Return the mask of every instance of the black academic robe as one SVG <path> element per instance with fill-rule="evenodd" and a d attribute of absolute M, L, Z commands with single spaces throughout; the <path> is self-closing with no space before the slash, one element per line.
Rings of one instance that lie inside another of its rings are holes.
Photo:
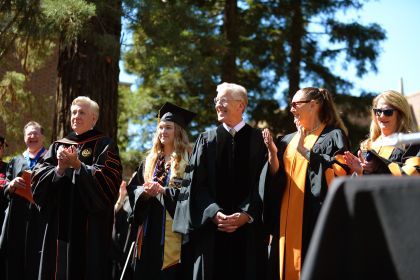
<path fill-rule="evenodd" d="M 6 179 L 6 175 L 7 163 L 2 161 L 0 161 L 0 226 L 2 227 L 4 219 L 6 209 L 8 204 L 8 201 L 4 193 L 4 188 L 7 180 Z M 4 264 L 4 260 L 0 253 L 0 276 L 3 276 L 5 272 Z M 1 232 L 1 227 L 0 230 Z"/>
<path fill-rule="evenodd" d="M 348 173 L 349 169 L 343 162 L 338 160 L 336 156 L 347 151 L 349 146 L 347 138 L 342 130 L 330 126 L 326 126 L 319 136 L 310 152 L 310 158 L 306 174 L 304 198 L 303 224 L 302 233 L 302 250 L 301 255 L 303 264 L 306 252 L 322 205 L 327 195 L 328 185 L 326 175 L 326 170 L 332 168 L 334 164 L 341 167 Z M 279 246 L 280 214 L 283 191 L 286 185 L 286 175 L 284 171 L 283 155 L 286 150 L 288 145 L 296 134 L 296 132 L 278 138 L 276 142 L 278 150 L 278 157 L 280 165 L 278 175 L 274 176 L 266 193 L 264 215 L 272 236 L 273 235 L 270 254 L 269 269 L 270 279 L 278 279 L 279 265 Z"/>
<path fill-rule="evenodd" d="M 416 144 L 410 144 L 401 146 L 393 147 L 392 153 L 390 154 L 388 158 L 385 158 L 379 154 L 372 150 L 363 152 L 365 159 L 369 153 L 369 160 L 373 162 L 375 168 L 374 172 L 367 174 L 390 174 L 398 176 L 403 175 L 420 175 L 420 145 Z"/>
<path fill-rule="evenodd" d="M 129 201 L 128 196 L 126 196 L 121 207 L 118 211 L 114 213 L 114 224 L 112 237 L 113 241 L 113 270 L 112 274 L 113 279 L 120 279 L 121 274 L 131 245 L 130 240 L 130 235 L 131 227 L 128 221 L 131 215 L 132 209 Z"/>
<path fill-rule="evenodd" d="M 133 257 L 131 267 L 133 273 L 132 279 L 159 280 L 180 279 L 178 280 L 189 279 L 186 273 L 184 264 L 179 263 L 169 267 L 162 269 L 164 259 L 165 221 L 167 213 L 173 218 L 179 192 L 179 188 L 175 188 L 164 185 L 165 191 L 165 195 L 156 197 L 149 197 L 144 191 L 142 187 L 144 183 L 144 164 L 143 162 L 134 174 L 127 187 L 127 189 L 133 208 L 133 215 L 131 218 L 133 230 L 131 234 L 137 237 L 139 226 L 143 226 L 143 236 L 141 242 L 141 252 L 140 258 Z M 139 239 L 133 241 L 139 242 Z M 136 246 L 140 245 L 136 242 Z"/>
<path fill-rule="evenodd" d="M 25 263 L 25 248 L 26 230 L 28 219 L 30 203 L 24 198 L 16 194 L 4 193 L 5 196 L 8 202 L 2 229 L 0 240 L 0 248 L 5 267 L 5 274 L 3 279 L 24 279 L 26 270 Z M 22 155 L 18 155 L 9 162 L 7 169 L 7 182 L 4 189 L 5 191 L 11 180 L 22 175 L 22 172 L 30 169 L 27 160 Z"/>
<path fill-rule="evenodd" d="M 261 131 L 246 125 L 232 137 L 222 125 L 216 129 L 202 133 L 196 141 L 190 161 L 190 165 L 185 179 L 188 191 L 179 200 L 176 210 L 174 225 L 174 230 L 181 232 L 188 233 L 194 252 L 194 279 L 264 279 L 266 270 L 268 237 L 262 225 L 263 191 L 259 189 L 259 181 L 260 175 L 267 158 L 267 150 L 264 144 Z M 245 212 L 253 218 L 252 222 L 244 225 L 232 233 L 219 232 L 212 219 L 218 211 L 228 214 L 239 212 Z"/>
<path fill-rule="evenodd" d="M 121 178 L 122 169 L 116 144 L 109 138 L 94 129 L 80 135 L 72 133 L 65 138 L 52 144 L 43 159 L 36 167 L 32 176 L 33 194 L 37 207 L 31 207 L 31 215 L 29 223 L 27 247 L 28 261 L 31 265 L 31 279 L 110 279 L 112 266 L 111 254 L 113 217 L 114 205 L 117 199 Z M 57 158 L 57 151 L 60 145 L 68 146 L 73 145 L 77 147 L 78 156 L 82 164 L 79 171 L 70 168 L 65 171 L 65 175 L 61 177 L 56 174 Z"/>
<path fill-rule="evenodd" d="M 7 163 L 0 160 L 0 225 L 3 225 L 4 217 L 4 211 L 6 210 L 8 203 L 8 201 L 4 194 L 4 188 L 6 184 L 7 180 L 6 177 Z M 0 266 L 1 268 L 1 263 Z"/>

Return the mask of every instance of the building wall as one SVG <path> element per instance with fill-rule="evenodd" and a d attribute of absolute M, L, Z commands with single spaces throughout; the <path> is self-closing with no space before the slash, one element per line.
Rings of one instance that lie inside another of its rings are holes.
<path fill-rule="evenodd" d="M 48 146 L 51 136 L 51 132 L 55 108 L 55 94 L 57 86 L 57 73 L 58 49 L 56 49 L 51 57 L 46 60 L 42 68 L 28 75 L 28 80 L 24 88 L 34 97 L 34 102 L 30 104 L 29 108 L 23 112 L 15 112 L 17 117 L 22 125 L 22 127 L 9 127 L 0 121 L 0 134 L 5 135 L 8 142 L 8 146 L 7 155 L 13 155 L 24 149 L 23 136 L 23 131 L 21 138 L 15 139 L 7 136 L 11 134 L 7 130 L 16 129 L 22 130 L 24 124 L 31 120 L 39 122 L 45 128 L 46 144 Z M 5 72 L 10 71 L 23 72 L 22 68 L 17 58 L 13 55 L 9 55 L 4 58 L 6 61 L 0 68 L 0 79 L 1 81 Z"/>
<path fill-rule="evenodd" d="M 407 96 L 406 97 L 411 106 L 416 120 L 417 127 L 420 131 L 420 92 L 418 92 Z"/>

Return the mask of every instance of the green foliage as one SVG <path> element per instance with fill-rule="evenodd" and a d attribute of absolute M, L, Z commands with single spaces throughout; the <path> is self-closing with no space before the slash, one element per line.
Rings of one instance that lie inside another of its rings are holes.
<path fill-rule="evenodd" d="M 0 85 L 0 111 L 1 121 L 5 123 L 8 128 L 12 127 L 17 129 L 8 129 L 7 138 L 11 149 L 15 146 L 11 143 L 18 142 L 22 142 L 22 129 L 24 125 L 24 118 L 17 118 L 17 112 L 22 112 L 22 108 L 29 108 L 33 99 L 32 95 L 23 87 L 26 81 L 26 76 L 21 73 L 11 71 L 5 73 Z"/>
<path fill-rule="evenodd" d="M 142 151 L 136 150 L 131 150 L 127 151 L 120 151 L 120 157 L 123 167 L 123 179 L 128 181 L 135 170 L 138 168 L 141 161 L 145 159 L 146 155 L 146 153 Z"/>
<path fill-rule="evenodd" d="M 56 44 L 59 37 L 63 36 L 69 40 L 74 39 L 81 30 L 83 25 L 94 15 L 96 5 L 80 0 L 73 0 L 57 1 L 51 0 L 39 1 L 35 0 L 25 1 L 1 0 L 0 5 L 0 96 L 2 101 L 0 105 L 0 122 L 7 128 L 6 133 L 9 144 L 9 152 L 14 153 L 23 149 L 22 134 L 22 129 L 25 123 L 30 120 L 38 121 L 45 128 L 47 139 L 51 132 L 52 115 L 47 113 L 52 108 L 45 108 L 52 100 L 53 96 L 40 95 L 36 92 L 30 92 L 28 85 L 31 81 L 35 72 L 41 69 L 57 49 Z M 15 116 L 19 111 L 19 118 Z"/>
<path fill-rule="evenodd" d="M 142 1 L 136 16 L 136 21 L 130 23 L 130 27 L 134 30 L 133 39 L 133 46 L 124 56 L 128 71 L 141 76 L 141 84 L 139 88 L 139 113 L 145 118 L 137 119 L 142 124 L 152 123 L 151 127 L 144 129 L 144 135 L 141 139 L 150 139 L 150 134 L 154 129 L 155 115 L 158 109 L 166 100 L 195 111 L 196 107 L 204 111 L 213 111 L 212 101 L 218 77 L 219 66 L 217 58 L 222 51 L 223 45 L 213 33 L 215 28 L 213 16 L 209 10 L 199 10 L 196 6 L 180 1 L 164 3 L 157 1 Z M 214 115 L 206 114 L 200 114 L 193 125 L 193 130 L 200 130 L 214 121 Z"/>
<path fill-rule="evenodd" d="M 349 9 L 358 10 L 363 6 L 363 1 L 354 0 L 344 1 L 289 0 L 285 1 L 167 1 L 168 2 L 147 0 L 138 1 L 126 1 L 131 20 L 129 26 L 133 34 L 133 44 L 124 55 L 126 69 L 140 77 L 138 90 L 141 97 L 139 113 L 144 117 L 137 120 L 142 126 L 151 121 L 153 114 L 164 101 L 170 101 L 193 110 L 197 107 L 200 113 L 191 129 L 193 134 L 215 123 L 214 107 L 211 101 L 215 94 L 215 89 L 226 71 L 226 56 L 234 55 L 236 79 L 231 81 L 244 85 L 249 90 L 250 104 L 248 111 L 254 124 L 264 124 L 281 133 L 285 133 L 295 128 L 286 125 L 290 120 L 288 109 L 282 110 L 274 99 L 280 83 L 288 81 L 289 87 L 280 98 L 280 104 L 287 104 L 288 98 L 301 83 L 327 88 L 333 92 L 347 92 L 352 86 L 351 81 L 338 73 L 337 68 L 347 69 L 354 66 L 358 75 L 362 76 L 370 71 L 376 71 L 375 63 L 380 51 L 379 43 L 385 39 L 385 31 L 375 24 L 365 25 L 354 22 L 341 22 L 336 15 Z M 236 6 L 235 13 L 228 14 L 227 4 Z M 150 130 L 144 129 L 144 138 L 150 137 Z M 229 22 L 235 22 L 234 26 L 229 26 Z"/>
<path fill-rule="evenodd" d="M 68 44 L 77 38 L 78 35 L 85 29 L 86 23 L 89 19 L 95 15 L 96 7 L 94 3 L 88 3 L 84 0 L 44 0 L 42 3 L 43 12 L 51 30 L 59 31 L 64 42 Z"/>

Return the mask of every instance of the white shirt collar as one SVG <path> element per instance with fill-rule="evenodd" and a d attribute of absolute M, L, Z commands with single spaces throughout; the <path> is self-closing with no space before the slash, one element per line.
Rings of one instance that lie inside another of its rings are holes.
<path fill-rule="evenodd" d="M 245 126 L 245 123 L 243 119 L 234 127 L 232 128 L 237 132 Z M 222 123 L 223 127 L 229 132 L 231 128 L 227 125 L 224 123 Z"/>

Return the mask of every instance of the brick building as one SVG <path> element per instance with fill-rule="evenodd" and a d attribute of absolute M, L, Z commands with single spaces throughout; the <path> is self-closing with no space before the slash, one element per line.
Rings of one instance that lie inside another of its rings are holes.
<path fill-rule="evenodd" d="M 417 127 L 420 131 L 420 92 L 416 92 L 418 93 L 411 94 L 406 96 L 406 97 L 412 108 L 412 111 L 415 117 Z"/>
<path fill-rule="evenodd" d="M 7 154 L 12 155 L 21 150 L 24 149 L 23 136 L 22 134 L 21 142 L 18 138 L 15 142 L 7 136 L 11 134 L 10 129 L 23 129 L 23 125 L 29 121 L 33 120 L 38 122 L 45 128 L 46 141 L 46 145 L 48 145 L 50 141 L 55 107 L 55 96 L 57 85 L 57 71 L 58 53 L 55 49 L 52 56 L 46 60 L 42 68 L 28 75 L 25 90 L 29 92 L 34 98 L 34 102 L 30 104 L 28 110 L 16 112 L 13 112 L 19 120 L 22 125 L 22 128 L 10 128 L 0 120 L 0 134 L 5 135 L 8 142 L 8 149 Z M 7 71 L 16 71 L 22 73 L 23 71 L 20 63 L 16 57 L 12 55 L 9 55 L 4 58 L 7 62 L 5 67 L 0 68 L 0 82 Z M 36 111 L 32 109 L 36 107 Z"/>

